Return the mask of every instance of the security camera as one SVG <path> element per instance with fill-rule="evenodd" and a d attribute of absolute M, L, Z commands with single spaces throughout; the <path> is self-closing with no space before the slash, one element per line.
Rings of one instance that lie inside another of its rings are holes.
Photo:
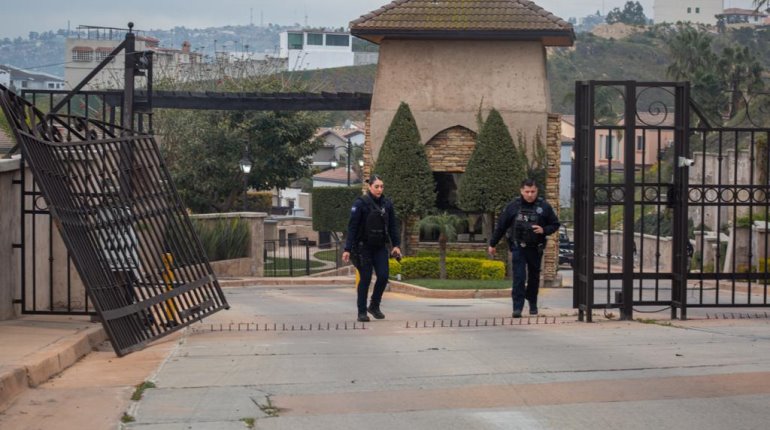
<path fill-rule="evenodd" d="M 678 166 L 681 167 L 689 167 L 694 165 L 695 164 L 695 160 L 680 156 L 678 159 Z"/>

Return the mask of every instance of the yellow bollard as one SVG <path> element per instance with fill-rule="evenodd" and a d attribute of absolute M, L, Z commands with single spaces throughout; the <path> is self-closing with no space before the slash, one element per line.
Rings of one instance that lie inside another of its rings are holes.
<path fill-rule="evenodd" d="M 166 285 L 167 292 L 173 290 L 173 283 L 175 278 L 172 267 L 173 261 L 173 255 L 170 253 L 164 253 L 162 256 L 162 261 L 164 266 L 163 279 Z M 176 307 L 172 299 L 167 299 L 164 304 L 164 310 L 169 322 L 177 323 L 178 322 L 176 317 L 177 311 Z"/>

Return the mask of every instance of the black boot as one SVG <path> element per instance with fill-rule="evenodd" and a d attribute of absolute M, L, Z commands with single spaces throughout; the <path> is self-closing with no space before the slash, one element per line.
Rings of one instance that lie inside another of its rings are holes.
<path fill-rule="evenodd" d="M 368 322 L 371 320 L 365 312 L 363 313 L 358 313 L 357 321 L 360 322 Z"/>
<path fill-rule="evenodd" d="M 373 305 L 373 304 L 368 307 L 368 311 L 374 318 L 379 319 L 384 319 L 385 315 L 380 311 L 379 306 L 380 305 Z"/>

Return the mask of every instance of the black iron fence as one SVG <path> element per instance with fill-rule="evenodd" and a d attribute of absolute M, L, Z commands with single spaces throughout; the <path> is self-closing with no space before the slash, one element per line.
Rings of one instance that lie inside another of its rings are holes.
<path fill-rule="evenodd" d="M 582 221 L 575 226 L 575 274 L 574 307 L 579 309 L 579 318 L 591 321 L 592 309 L 617 308 L 624 319 L 631 319 L 637 306 L 669 306 L 672 318 L 686 318 L 688 307 L 764 307 L 770 305 L 768 258 L 770 251 L 770 192 L 768 144 L 770 128 L 751 122 L 744 127 L 712 126 L 690 96 L 689 83 L 676 83 L 591 81 L 576 83 L 575 214 Z M 733 113 L 730 123 L 738 123 L 740 118 Z"/>
<path fill-rule="evenodd" d="M 306 276 L 313 274 L 341 268 L 350 264 L 342 262 L 341 257 L 343 244 L 337 241 L 318 244 L 306 238 L 295 238 L 297 239 L 274 240 L 267 240 L 264 244 L 264 277 L 283 277 Z"/>

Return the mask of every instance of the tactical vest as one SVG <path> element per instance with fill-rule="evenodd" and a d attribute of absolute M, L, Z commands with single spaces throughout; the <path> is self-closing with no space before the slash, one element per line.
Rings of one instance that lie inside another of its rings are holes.
<path fill-rule="evenodd" d="M 544 240 L 544 235 L 539 235 L 533 231 L 533 226 L 538 224 L 538 222 L 543 215 L 543 209 L 540 204 L 540 198 L 532 205 L 520 205 L 516 214 L 509 233 L 509 238 L 516 244 L 523 246 L 536 246 L 541 244 Z"/>
<path fill-rule="evenodd" d="M 378 248 L 384 246 L 388 243 L 388 236 L 387 232 L 388 220 L 388 214 L 384 207 L 379 206 L 369 195 L 364 195 L 363 200 L 368 204 L 369 212 L 363 224 L 363 229 L 360 229 L 359 241 L 366 243 L 371 248 Z"/>

